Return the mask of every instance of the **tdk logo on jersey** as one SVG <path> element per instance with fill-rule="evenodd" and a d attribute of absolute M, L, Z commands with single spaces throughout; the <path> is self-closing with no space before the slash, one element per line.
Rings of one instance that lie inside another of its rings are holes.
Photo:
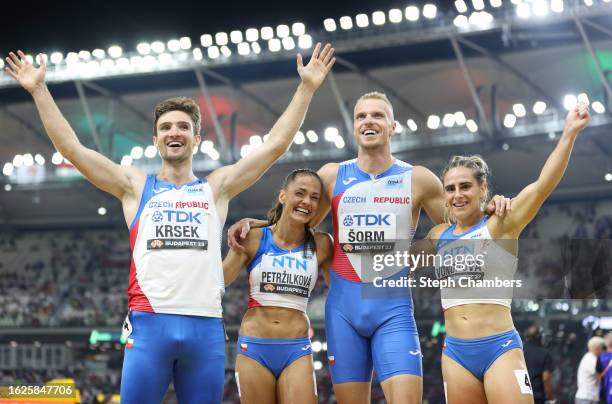
<path fill-rule="evenodd" d="M 180 211 L 168 210 L 164 210 L 163 213 L 167 216 L 167 221 L 171 222 L 182 223 L 188 222 L 190 223 L 194 223 L 202 224 L 199 218 L 201 214 L 200 212 L 197 213 Z"/>
<path fill-rule="evenodd" d="M 403 178 L 391 178 L 390 180 L 389 178 L 385 184 L 385 188 L 388 189 L 394 189 L 401 188 L 401 187 L 403 183 Z"/>
<path fill-rule="evenodd" d="M 390 218 L 390 214 L 356 214 L 354 215 L 346 215 L 343 220 L 343 225 L 347 227 L 352 226 L 356 223 L 357 226 L 391 226 Z"/>
<path fill-rule="evenodd" d="M 290 269 L 299 269 L 307 271 L 307 259 L 298 259 L 294 257 L 288 256 L 279 256 L 273 258 L 273 268 L 277 268 L 279 267 L 283 269 L 287 268 Z"/>
<path fill-rule="evenodd" d="M 156 223 L 161 222 L 163 219 L 163 214 L 159 211 L 155 211 L 152 216 L 152 221 Z"/>

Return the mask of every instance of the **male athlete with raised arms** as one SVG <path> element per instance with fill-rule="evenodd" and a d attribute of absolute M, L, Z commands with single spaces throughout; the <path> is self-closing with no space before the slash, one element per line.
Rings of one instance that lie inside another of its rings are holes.
<path fill-rule="evenodd" d="M 272 128 L 269 139 L 260 147 L 236 163 L 216 169 L 204 179 L 197 179 L 192 170 L 192 152 L 199 146 L 201 121 L 199 108 L 191 99 L 175 98 L 164 101 L 156 107 L 153 142 L 158 149 L 163 164 L 158 175 L 149 177 L 135 167 L 118 165 L 101 154 L 83 146 L 55 103 L 45 83 L 46 64 L 43 57 L 39 68 L 35 68 L 21 51 L 8 54 L 6 72 L 32 95 L 42 122 L 55 148 L 77 168 L 95 186 L 117 197 L 122 203 L 125 220 L 130 229 L 130 243 L 133 251 L 128 292 L 130 312 L 125 327 L 131 330 L 125 352 L 121 389 L 121 403 L 160 403 L 172 379 L 180 402 L 191 403 L 221 403 L 224 381 L 224 338 L 221 303 L 224 287 L 220 241 L 230 199 L 250 186 L 286 151 L 303 121 L 312 98 L 335 62 L 334 50 L 329 44 L 322 48 L 318 43 L 309 62 L 305 67 L 299 54 L 297 58 L 297 68 L 301 81 L 288 107 Z"/>
<path fill-rule="evenodd" d="M 442 223 L 444 218 L 444 195 L 440 180 L 427 168 L 408 164 L 393 157 L 389 143 L 396 126 L 391 103 L 383 93 L 374 92 L 363 95 L 357 102 L 354 111 L 354 134 L 358 147 L 358 158 L 340 163 L 327 163 L 318 172 L 325 186 L 318 213 L 312 224 L 317 225 L 332 208 L 334 247 L 330 287 L 326 302 L 326 329 L 328 348 L 328 359 L 337 400 L 341 404 L 370 403 L 372 367 L 376 372 L 388 403 L 422 403 L 422 363 L 417 330 L 413 315 L 412 299 L 408 293 L 399 297 L 364 297 L 364 288 L 371 287 L 371 268 L 362 268 L 359 251 L 372 251 L 376 244 L 372 239 L 373 230 L 384 233 L 385 240 L 400 240 L 408 244 L 411 240 L 422 208 L 435 223 Z M 236 238 L 245 236 L 251 225 L 262 226 L 262 222 L 245 219 L 229 229 L 230 247 L 240 248 Z M 496 197 L 497 213 L 504 214 L 506 200 Z"/>

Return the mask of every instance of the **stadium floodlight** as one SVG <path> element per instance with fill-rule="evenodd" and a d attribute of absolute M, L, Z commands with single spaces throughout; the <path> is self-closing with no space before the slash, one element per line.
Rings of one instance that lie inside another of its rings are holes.
<path fill-rule="evenodd" d="M 362 13 L 360 14 L 359 14 L 355 17 L 355 21 L 356 25 L 360 28 L 363 28 L 368 27 L 369 23 L 369 19 L 367 15 Z"/>
<path fill-rule="evenodd" d="M 65 60 L 67 65 L 73 65 L 79 62 L 78 54 L 75 52 L 69 52 L 66 56 Z"/>
<path fill-rule="evenodd" d="M 604 177 L 605 180 L 609 182 L 612 181 L 612 173 L 606 173 Z"/>
<path fill-rule="evenodd" d="M 521 3 L 516 5 L 516 13 L 518 17 L 523 19 L 527 19 L 531 17 L 531 8 L 529 4 L 527 3 Z"/>
<path fill-rule="evenodd" d="M 267 134 L 263 136 L 263 139 L 264 143 L 269 139 L 270 135 L 268 134 Z"/>
<path fill-rule="evenodd" d="M 449 128 L 455 125 L 455 119 L 454 114 L 446 113 L 443 117 L 442 122 L 443 126 Z"/>
<path fill-rule="evenodd" d="M 211 159 L 215 161 L 219 160 L 220 156 L 220 154 L 216 149 L 212 149 L 208 154 Z"/>
<path fill-rule="evenodd" d="M 353 28 L 353 23 L 351 17 L 347 16 L 342 16 L 339 21 L 340 23 L 340 27 L 345 30 L 349 30 Z"/>
<path fill-rule="evenodd" d="M 402 22 L 403 18 L 403 14 L 401 10 L 399 9 L 390 9 L 388 15 L 389 21 L 392 23 L 398 23 Z"/>
<path fill-rule="evenodd" d="M 312 38 L 310 35 L 306 34 L 301 36 L 298 38 L 298 46 L 302 49 L 308 49 L 312 47 Z"/>
<path fill-rule="evenodd" d="M 506 114 L 504 118 L 503 123 L 506 128 L 512 128 L 515 126 L 517 118 L 514 114 Z"/>
<path fill-rule="evenodd" d="M 178 39 L 172 39 L 167 42 L 167 49 L 171 52 L 176 52 L 180 50 L 181 48 L 180 43 Z"/>
<path fill-rule="evenodd" d="M 298 131 L 295 136 L 294 140 L 294 144 L 295 143 L 299 145 L 304 144 L 306 139 L 303 133 L 304 132 Z"/>
<path fill-rule="evenodd" d="M 478 11 L 483 10 L 484 10 L 485 6 L 484 1 L 482 0 L 472 0 L 472 4 L 474 9 Z"/>
<path fill-rule="evenodd" d="M 34 60 L 33 56 L 29 54 L 26 54 L 25 57 L 28 62 L 32 64 L 33 64 Z"/>
<path fill-rule="evenodd" d="M 549 5 L 548 0 L 534 0 L 532 4 L 532 10 L 534 15 L 540 17 L 546 16 L 549 12 Z"/>
<path fill-rule="evenodd" d="M 60 52 L 53 52 L 50 57 L 51 63 L 55 64 L 56 65 L 61 63 L 63 59 L 63 54 Z"/>
<path fill-rule="evenodd" d="M 249 144 L 253 146 L 253 147 L 257 147 L 263 144 L 263 140 L 261 136 L 259 135 L 251 135 L 249 139 Z"/>
<path fill-rule="evenodd" d="M 203 34 L 200 38 L 201 45 L 204 47 L 208 47 L 213 45 L 213 39 L 212 35 L 208 34 Z"/>
<path fill-rule="evenodd" d="M 23 165 L 24 161 L 23 155 L 18 154 L 16 155 L 15 155 L 13 160 L 12 163 L 14 167 L 20 167 Z"/>
<path fill-rule="evenodd" d="M 586 6 L 591 7 L 593 5 L 593 1 L 591 0 L 584 0 L 585 5 L 588 5 Z"/>
<path fill-rule="evenodd" d="M 587 94 L 585 93 L 580 93 L 577 97 L 577 101 L 581 103 L 588 105 L 586 106 L 590 105 L 590 102 Z"/>
<path fill-rule="evenodd" d="M 470 24 L 483 27 L 488 25 L 493 22 L 493 16 L 485 11 L 479 11 L 477 12 L 473 12 L 470 16 L 468 20 L 469 24 Z"/>
<path fill-rule="evenodd" d="M 155 41 L 151 43 L 151 50 L 155 53 L 160 54 L 164 52 L 165 50 L 165 45 L 163 42 L 159 41 Z"/>
<path fill-rule="evenodd" d="M 601 102 L 597 101 L 594 101 L 591 106 L 593 109 L 593 111 L 599 114 L 603 114 L 605 111 L 605 107 Z"/>
<path fill-rule="evenodd" d="M 218 46 L 222 46 L 227 45 L 229 40 L 228 37 L 227 33 L 223 32 L 219 32 L 215 34 L 215 42 Z"/>
<path fill-rule="evenodd" d="M 403 131 L 404 130 L 403 127 L 399 121 L 395 121 L 396 126 L 395 127 L 394 133 L 397 134 L 401 134 Z"/>
<path fill-rule="evenodd" d="M 143 69 L 147 70 L 151 70 L 156 66 L 157 62 L 156 58 L 152 55 L 148 55 L 143 57 L 142 61 L 142 65 Z"/>
<path fill-rule="evenodd" d="M 221 50 L 222 55 L 227 58 L 228 58 L 231 56 L 232 52 L 230 48 L 228 46 L 224 45 L 225 46 L 221 46 L 220 50 Z"/>
<path fill-rule="evenodd" d="M 278 38 L 282 39 L 286 37 L 290 36 L 290 30 L 289 26 L 285 24 L 281 24 L 276 27 L 276 33 Z"/>
<path fill-rule="evenodd" d="M 437 7 L 433 4 L 427 4 L 423 7 L 423 11 L 422 13 L 425 18 L 429 19 L 433 19 L 436 17 L 437 13 Z"/>
<path fill-rule="evenodd" d="M 120 58 L 116 60 L 116 66 L 120 69 L 124 69 L 122 70 L 129 69 L 131 66 L 129 60 L 126 58 Z"/>
<path fill-rule="evenodd" d="M 252 43 L 251 44 L 251 48 L 253 52 L 253 53 L 258 54 L 261 52 L 261 48 L 258 42 L 254 42 Z"/>
<path fill-rule="evenodd" d="M 243 37 L 242 32 L 238 30 L 235 30 L 230 32 L 230 39 L 232 43 L 237 44 L 241 43 L 243 41 Z"/>
<path fill-rule="evenodd" d="M 501 7 L 502 5 L 502 1 L 500 0 L 491 0 L 489 1 L 492 7 L 497 8 Z"/>
<path fill-rule="evenodd" d="M 510 147 L 507 143 L 503 143 L 502 145 L 502 149 L 503 151 L 507 151 L 511 148 Z"/>
<path fill-rule="evenodd" d="M 319 138 L 317 134 L 314 130 L 309 130 L 306 132 L 306 136 L 308 140 L 312 143 L 314 143 L 318 142 Z"/>
<path fill-rule="evenodd" d="M 545 112 L 545 111 L 547 107 L 546 103 L 542 101 L 538 101 L 535 103 L 534 104 L 532 109 L 535 114 L 539 115 Z"/>
<path fill-rule="evenodd" d="M 510 0 L 510 1 L 513 5 L 517 5 L 522 3 L 524 1 L 522 0 Z"/>
<path fill-rule="evenodd" d="M 249 43 L 245 42 L 242 42 L 237 45 L 238 54 L 244 56 L 249 55 L 251 51 Z"/>
<path fill-rule="evenodd" d="M 427 127 L 432 130 L 438 129 L 440 126 L 440 117 L 436 115 L 430 115 L 427 120 Z"/>
<path fill-rule="evenodd" d="M 5 184 L 4 189 L 6 190 L 4 191 L 10 192 L 12 189 L 12 185 L 10 184 Z"/>
<path fill-rule="evenodd" d="M 129 155 L 124 155 L 121 160 L 120 163 L 121 166 L 131 166 L 133 162 L 133 160 L 131 156 Z"/>
<path fill-rule="evenodd" d="M 460 28 L 464 28 L 468 26 L 469 24 L 469 22 L 468 17 L 462 14 L 457 16 L 456 16 L 453 21 L 453 23 L 456 27 Z"/>
<path fill-rule="evenodd" d="M 14 171 L 14 167 L 12 163 L 8 162 L 4 164 L 2 173 L 6 176 L 11 176 Z"/>
<path fill-rule="evenodd" d="M 407 6 L 405 10 L 405 16 L 407 20 L 412 21 L 417 21 L 419 18 L 420 12 L 417 6 Z"/>
<path fill-rule="evenodd" d="M 468 8 L 464 0 L 456 0 L 454 3 L 455 7 L 459 13 L 463 13 L 467 12 Z"/>
<path fill-rule="evenodd" d="M 379 26 L 382 25 L 384 25 L 386 21 L 386 16 L 384 12 L 380 11 L 376 11 L 372 13 L 372 23 Z"/>
<path fill-rule="evenodd" d="M 562 13 L 564 10 L 564 1 L 562 0 L 551 0 L 551 4 L 550 5 L 551 11 L 552 11 L 556 13 Z"/>
<path fill-rule="evenodd" d="M 276 38 L 272 38 L 272 39 L 268 41 L 268 47 L 271 52 L 277 52 L 281 50 L 281 42 L 280 40 Z"/>
<path fill-rule="evenodd" d="M 133 69 L 134 68 L 141 68 L 143 65 L 144 58 L 141 56 L 131 56 L 129 62 Z M 109 70 L 113 68 L 114 64 L 112 60 L 108 59 L 104 59 L 101 63 L 101 67 L 104 69 Z"/>
<path fill-rule="evenodd" d="M 91 59 L 91 54 L 89 51 L 85 50 L 82 50 L 78 52 L 79 58 L 86 61 Z"/>
<path fill-rule="evenodd" d="M 332 18 L 328 18 L 324 20 L 324 27 L 327 32 L 331 32 L 336 31 L 337 28 L 335 20 Z"/>
<path fill-rule="evenodd" d="M 194 60 L 198 61 L 202 60 L 203 56 L 202 52 L 200 48 L 194 48 L 192 52 Z"/>
<path fill-rule="evenodd" d="M 92 54 L 96 59 L 101 60 L 106 56 L 106 52 L 102 49 L 94 49 L 92 52 Z"/>
<path fill-rule="evenodd" d="M 469 118 L 466 122 L 466 128 L 472 133 L 476 133 L 478 130 L 478 126 L 474 120 L 470 119 Z"/>
<path fill-rule="evenodd" d="M 293 37 L 288 36 L 283 38 L 282 41 L 283 48 L 286 50 L 293 50 L 295 47 L 295 42 L 293 38 Z"/>
<path fill-rule="evenodd" d="M 344 139 L 340 136 L 337 136 L 334 141 L 336 148 L 341 149 L 345 147 L 345 143 Z"/>
<path fill-rule="evenodd" d="M 243 157 L 247 156 L 250 152 L 252 148 L 252 146 L 250 145 L 242 145 L 240 151 L 240 156 Z"/>
<path fill-rule="evenodd" d="M 51 158 L 52 164 L 57 165 L 61 164 L 63 160 L 63 156 L 58 152 L 53 152 L 52 159 Z"/>
<path fill-rule="evenodd" d="M 274 36 L 274 32 L 273 28 L 269 26 L 264 26 L 266 27 L 262 27 L 260 31 L 260 36 L 262 40 L 266 40 L 267 41 L 273 38 Z"/>
<path fill-rule="evenodd" d="M 136 48 L 138 53 L 142 55 L 146 55 L 150 54 L 151 50 L 150 44 L 146 42 L 142 42 L 138 44 Z"/>
<path fill-rule="evenodd" d="M 520 103 L 517 103 L 513 105 L 513 112 L 516 117 L 521 118 L 525 116 L 526 114 L 526 110 L 524 105 Z"/>
<path fill-rule="evenodd" d="M 321 370 L 323 367 L 323 365 L 321 361 L 315 361 L 314 360 L 313 365 L 314 370 Z"/>
<path fill-rule="evenodd" d="M 208 47 L 207 52 L 208 57 L 211 59 L 216 59 L 220 56 L 220 52 L 218 47 L 213 45 L 213 46 Z"/>
<path fill-rule="evenodd" d="M 563 103 L 564 107 L 568 111 L 572 109 L 577 105 L 578 101 L 577 97 L 572 94 L 568 94 L 564 96 L 564 99 Z"/>
<path fill-rule="evenodd" d="M 258 29 L 254 28 L 248 28 L 245 32 L 245 36 L 247 41 L 252 42 L 257 41 L 259 38 L 259 33 Z"/>
<path fill-rule="evenodd" d="M 213 142 L 209 140 L 202 141 L 200 148 L 201 152 L 205 154 L 209 154 L 211 150 L 215 149 L 214 148 L 214 144 Z"/>
<path fill-rule="evenodd" d="M 297 22 L 292 24 L 291 29 L 292 35 L 298 37 L 304 35 L 306 32 L 306 28 L 304 23 L 300 22 Z"/>
<path fill-rule="evenodd" d="M 157 154 L 157 150 L 156 146 L 152 145 L 148 145 L 145 149 L 144 152 L 144 156 L 147 158 L 154 158 Z"/>
<path fill-rule="evenodd" d="M 130 156 L 135 160 L 137 160 L 142 158 L 144 154 L 144 151 L 142 147 L 140 146 L 135 146 L 131 149 Z"/>
<path fill-rule="evenodd" d="M 315 352 L 320 352 L 322 349 L 322 344 L 320 341 L 316 340 L 312 342 L 312 351 Z"/>
<path fill-rule="evenodd" d="M 183 50 L 187 50 L 191 49 L 192 45 L 191 39 L 190 38 L 185 36 L 180 38 L 179 39 L 180 48 Z"/>
<path fill-rule="evenodd" d="M 97 213 L 102 216 L 106 215 L 107 211 L 105 207 L 102 206 L 98 208 Z"/>
<path fill-rule="evenodd" d="M 408 119 L 406 123 L 408 128 L 413 132 L 416 132 L 418 128 L 417 124 L 416 123 L 413 119 Z"/>
<path fill-rule="evenodd" d="M 43 156 L 42 155 L 37 153 L 34 157 L 36 164 L 41 165 L 41 166 L 45 164 L 45 160 Z"/>
<path fill-rule="evenodd" d="M 455 124 L 459 126 L 462 126 L 466 124 L 466 117 L 463 111 L 458 111 L 454 113 Z"/>
<path fill-rule="evenodd" d="M 335 127 L 327 127 L 324 132 L 324 139 L 329 142 L 333 142 L 339 135 L 339 130 Z"/>
<path fill-rule="evenodd" d="M 120 57 L 122 55 L 123 51 L 121 47 L 117 45 L 113 45 L 108 48 L 108 53 L 110 57 L 115 59 Z"/>

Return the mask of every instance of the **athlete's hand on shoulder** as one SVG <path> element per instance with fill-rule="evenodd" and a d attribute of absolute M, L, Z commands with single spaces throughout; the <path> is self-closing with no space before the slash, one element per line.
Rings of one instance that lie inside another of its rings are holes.
<path fill-rule="evenodd" d="M 502 218 L 510 211 L 512 210 L 512 198 L 506 198 L 502 195 L 495 195 L 491 200 L 488 205 L 485 212 L 489 215 L 493 215 L 494 214 Z"/>
<path fill-rule="evenodd" d="M 5 58 L 7 66 L 6 66 L 5 71 L 26 90 L 31 93 L 44 86 L 46 69 L 46 55 L 40 54 L 37 57 L 39 64 L 38 68 L 34 67 L 32 63 L 27 59 L 25 54 L 20 50 L 15 54 L 14 52 L 10 52 L 8 57 Z"/>
<path fill-rule="evenodd" d="M 244 218 L 233 224 L 229 229 L 227 233 L 228 237 L 228 246 L 233 249 L 243 252 L 247 251 L 246 250 L 241 243 L 241 241 L 245 240 L 248 234 L 251 230 L 251 228 L 259 228 L 264 227 L 268 225 L 267 221 L 249 218 Z"/>
<path fill-rule="evenodd" d="M 589 106 L 584 103 L 578 103 L 573 109 L 569 111 L 566 117 L 564 132 L 576 135 L 582 131 L 588 124 L 590 117 L 589 110 Z"/>
<path fill-rule="evenodd" d="M 330 44 L 326 44 L 321 51 L 321 43 L 317 43 L 315 47 L 308 65 L 303 65 L 303 59 L 301 54 L 297 54 L 297 69 L 302 81 L 303 85 L 314 91 L 321 85 L 334 64 L 336 60 L 333 56 L 335 50 L 331 46 Z"/>

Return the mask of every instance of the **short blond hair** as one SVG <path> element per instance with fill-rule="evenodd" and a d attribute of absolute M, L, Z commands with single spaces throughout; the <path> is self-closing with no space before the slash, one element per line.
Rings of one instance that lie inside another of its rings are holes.
<path fill-rule="evenodd" d="M 390 108 L 393 113 L 393 107 L 390 100 L 389 99 L 385 93 L 380 92 L 376 91 L 372 91 L 364 94 L 358 99 L 355 105 L 361 101 L 363 100 L 370 99 L 376 99 L 384 101 Z"/>
<path fill-rule="evenodd" d="M 603 348 L 604 344 L 604 340 L 603 338 L 598 336 L 593 336 L 595 337 L 590 338 L 587 345 L 589 350 L 589 351 L 594 349 L 599 346 L 599 347 Z"/>

